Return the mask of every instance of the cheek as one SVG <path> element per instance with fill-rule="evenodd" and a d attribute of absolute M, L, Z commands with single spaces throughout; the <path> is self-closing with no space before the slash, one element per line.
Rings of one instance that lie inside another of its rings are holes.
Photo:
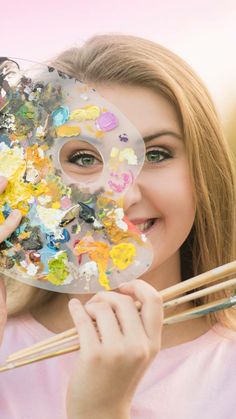
<path fill-rule="evenodd" d="M 193 189 L 187 164 L 178 163 L 169 170 L 167 169 L 159 172 L 158 179 L 153 187 L 153 196 L 155 196 L 156 204 L 165 221 L 170 223 L 179 221 L 183 228 L 183 224 L 192 225 L 194 220 L 196 207 L 194 198 Z"/>
<path fill-rule="evenodd" d="M 177 216 L 181 222 L 189 220 L 193 221 L 195 213 L 195 209 L 196 209 L 192 186 L 190 182 L 189 176 L 177 176 L 173 178 L 172 183 L 168 191 L 170 196 L 166 197 L 166 202 L 168 206 L 167 211 L 169 216 Z"/>

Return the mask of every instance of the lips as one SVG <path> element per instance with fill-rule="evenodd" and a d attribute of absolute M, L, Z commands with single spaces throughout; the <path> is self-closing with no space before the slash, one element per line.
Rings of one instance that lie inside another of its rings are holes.
<path fill-rule="evenodd" d="M 157 219 L 158 218 L 152 218 L 146 219 L 142 218 L 144 219 L 138 219 L 130 220 L 142 233 L 146 233 L 155 223 Z"/>

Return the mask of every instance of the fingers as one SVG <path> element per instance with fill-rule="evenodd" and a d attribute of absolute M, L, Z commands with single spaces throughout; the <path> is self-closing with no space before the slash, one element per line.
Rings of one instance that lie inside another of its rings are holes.
<path fill-rule="evenodd" d="M 87 349 L 89 344 L 91 348 L 100 343 L 100 339 L 103 344 L 118 344 L 119 340 L 121 336 L 121 331 L 117 322 L 116 317 L 112 309 L 109 304 L 103 303 L 97 303 L 89 304 L 89 308 L 86 304 L 86 308 L 76 299 L 72 299 L 69 304 L 69 308 L 73 319 L 79 333 L 81 348 L 84 344 Z M 95 324 L 92 320 L 96 320 L 96 326 Z"/>
<path fill-rule="evenodd" d="M 101 342 L 105 345 L 118 345 L 119 342 L 122 336 L 122 333 L 115 314 L 112 309 L 111 305 L 105 302 L 93 302 L 95 303 L 86 304 L 85 309 L 90 316 L 95 320 L 99 334 L 101 338 Z"/>
<path fill-rule="evenodd" d="M 19 224 L 22 217 L 21 213 L 19 210 L 15 210 L 13 211 L 12 211 L 5 221 L 0 225 L 0 243 L 8 237 L 15 231 Z"/>
<path fill-rule="evenodd" d="M 7 179 L 5 177 L 1 176 L 0 177 L 0 193 L 1 195 L 4 191 L 7 185 Z"/>
<path fill-rule="evenodd" d="M 95 349 L 99 344 L 99 338 L 90 316 L 85 310 L 83 306 L 78 299 L 74 298 L 70 300 L 68 305 L 70 312 L 79 336 L 79 342 L 81 347 L 81 351 L 87 351 Z"/>
<path fill-rule="evenodd" d="M 0 304 L 3 302 L 4 304 L 6 301 L 6 292 L 5 285 L 3 280 L 4 279 L 0 277 L 0 301 L 1 299 Z"/>
<path fill-rule="evenodd" d="M 0 331 L 1 329 L 1 325 L 5 323 L 7 315 L 6 304 L 5 291 L 2 286 L 2 284 L 1 283 L 0 290 Z"/>
<path fill-rule="evenodd" d="M 78 331 L 81 348 L 86 357 L 96 352 L 98 354 L 112 352 L 114 356 L 114 348 L 127 349 L 124 353 L 131 352 L 133 359 L 135 356 L 135 348 L 138 355 L 141 349 L 145 350 L 145 360 L 153 358 L 160 349 L 161 345 L 161 334 L 163 317 L 162 302 L 159 293 L 150 285 L 141 280 L 135 280 L 126 284 L 120 288 L 120 294 L 116 292 L 100 292 L 93 297 L 84 307 L 77 299 L 72 299 L 69 304 L 69 308 L 76 327 Z M 141 304 L 141 312 L 139 313 L 134 300 L 138 300 Z"/>
<path fill-rule="evenodd" d="M 19 210 L 12 212 L 10 216 L 0 225 L 0 243 L 4 240 L 15 230 L 18 225 L 21 218 L 21 214 Z M 6 294 L 5 285 L 1 277 L 0 279 L 0 344 L 1 342 L 2 336 L 7 317 L 6 298 Z M 0 176 L 0 193 L 1 195 L 4 191 L 7 185 L 7 179 L 4 177 Z"/>
<path fill-rule="evenodd" d="M 144 334 L 143 326 L 140 320 L 139 314 L 137 309 L 132 298 L 128 296 L 121 295 L 116 292 L 98 292 L 86 305 L 86 309 L 90 314 L 91 310 L 91 305 L 92 307 L 96 304 L 98 306 L 105 303 L 106 305 L 111 307 L 112 311 L 114 310 L 122 331 L 127 338 L 131 340 L 135 338 L 138 339 L 142 338 Z M 105 320 L 101 318 L 101 324 Z"/>
<path fill-rule="evenodd" d="M 7 313 L 6 300 L 6 296 L 5 285 L 1 277 L 0 278 L 0 345 L 1 345 L 3 334 L 4 329 L 7 319 Z"/>
<path fill-rule="evenodd" d="M 2 331 L 4 327 L 6 320 L 6 307 L 5 303 L 6 299 L 6 295 L 5 286 L 3 282 L 2 278 L 0 278 L 0 342 L 1 344 Z M 7 179 L 4 177 L 0 176 L 0 194 L 5 190 L 7 183 Z"/>
<path fill-rule="evenodd" d="M 160 294 L 149 284 L 142 280 L 134 280 L 127 283 L 123 284 L 119 287 L 119 291 L 123 294 L 128 295 L 139 301 L 142 305 L 141 310 L 141 316 L 146 333 L 151 340 L 158 341 L 161 336 L 160 330 L 161 332 L 163 321 L 163 315 L 162 300 Z"/>
<path fill-rule="evenodd" d="M 11 212 L 11 213 L 8 217 L 0 226 L 0 243 L 12 234 L 13 232 L 18 226 L 22 217 L 21 213 L 19 210 L 15 210 Z M 4 176 L 0 176 L 0 193 L 1 195 L 4 191 L 7 185 L 7 180 Z"/>
<path fill-rule="evenodd" d="M 160 346 L 161 338 L 161 333 L 163 318 L 162 301 L 158 292 L 149 284 L 141 280 L 134 280 L 120 287 L 120 294 L 116 292 L 100 292 L 93 297 L 86 305 L 86 309 L 90 314 L 91 312 L 90 306 L 94 306 L 96 302 L 102 304 L 106 303 L 109 304 L 115 313 L 123 333 L 129 341 L 143 339 L 145 335 L 151 341 L 154 350 Z M 134 301 L 137 299 L 141 306 L 140 314 Z M 105 320 L 101 318 L 101 324 Z"/>
<path fill-rule="evenodd" d="M 7 310 L 5 302 L 3 296 L 1 294 L 1 290 L 0 293 L 0 345 L 1 345 L 3 334 L 3 333 L 7 318 Z"/>

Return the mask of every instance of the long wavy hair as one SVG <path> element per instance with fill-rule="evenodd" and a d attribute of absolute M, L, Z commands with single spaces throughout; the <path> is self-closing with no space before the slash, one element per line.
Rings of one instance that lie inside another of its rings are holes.
<path fill-rule="evenodd" d="M 151 41 L 134 36 L 118 34 L 106 34 L 92 37 L 80 47 L 68 49 L 51 61 L 50 65 L 66 73 L 91 85 L 95 84 L 145 86 L 163 95 L 175 106 L 181 122 L 196 203 L 196 214 L 193 227 L 187 239 L 180 249 L 181 260 L 182 280 L 186 279 L 236 259 L 235 230 L 235 212 L 236 204 L 234 168 L 230 151 L 227 143 L 224 137 L 214 105 L 208 92 L 202 82 L 187 63 L 167 49 Z M 9 313 L 13 315 L 30 308 L 54 297 L 54 293 L 32 288 L 16 282 L 9 284 Z M 212 323 L 219 321 L 225 325 L 236 329 L 236 312 L 234 308 L 209 315 Z M 211 299 L 227 295 L 226 291 L 210 297 L 204 297 L 205 303 Z"/>

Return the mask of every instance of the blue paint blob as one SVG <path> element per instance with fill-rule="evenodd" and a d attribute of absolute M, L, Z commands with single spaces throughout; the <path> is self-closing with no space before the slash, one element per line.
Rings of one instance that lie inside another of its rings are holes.
<path fill-rule="evenodd" d="M 69 232 L 65 229 L 63 229 L 62 234 L 62 238 L 59 239 L 60 243 L 64 243 L 69 241 L 70 240 L 70 236 Z"/>
<path fill-rule="evenodd" d="M 53 233 L 49 234 L 46 235 L 47 242 L 46 244 L 48 248 L 52 250 L 59 251 L 60 249 L 60 243 L 59 241 L 55 239 L 55 237 Z"/>
<path fill-rule="evenodd" d="M 60 238 L 56 238 L 54 234 L 55 233 L 52 233 L 46 234 L 47 244 L 46 244 L 48 248 L 57 251 L 59 251 L 61 247 L 61 244 L 69 241 L 70 240 L 70 236 L 69 232 L 65 229 L 63 229 Z"/>
<path fill-rule="evenodd" d="M 42 250 L 41 248 L 39 251 L 42 264 L 43 262 L 44 268 L 44 272 L 46 275 L 49 271 L 48 266 L 48 261 L 55 257 L 56 251 L 56 250 L 48 248 L 48 246 L 44 246 Z"/>
<path fill-rule="evenodd" d="M 66 106 L 60 106 L 52 112 L 51 116 L 52 116 L 54 126 L 58 126 L 56 127 L 63 125 L 67 120 L 68 122 L 69 116 L 69 108 Z"/>
<path fill-rule="evenodd" d="M 0 144 L 3 143 L 7 145 L 9 147 L 11 147 L 11 142 L 7 135 L 3 134 L 4 135 L 0 135 Z"/>
<path fill-rule="evenodd" d="M 5 203 L 3 207 L 3 210 L 2 211 L 5 218 L 7 218 L 10 214 L 12 211 L 11 207 L 6 203 Z"/>

